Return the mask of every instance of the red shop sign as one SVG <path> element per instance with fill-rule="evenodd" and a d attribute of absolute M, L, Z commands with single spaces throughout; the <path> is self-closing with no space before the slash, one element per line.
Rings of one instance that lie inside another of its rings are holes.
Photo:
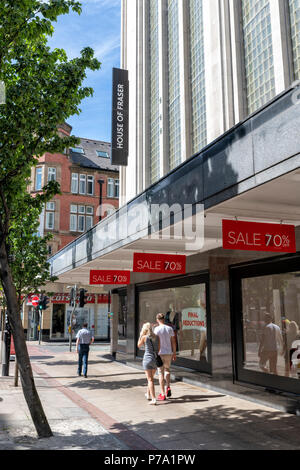
<path fill-rule="evenodd" d="M 254 251 L 278 252 L 289 253 L 296 253 L 295 227 L 292 225 L 274 224 L 227 220 L 222 220 L 223 232 L 223 249 Z"/>
<path fill-rule="evenodd" d="M 130 271 L 110 270 L 90 270 L 90 285 L 110 285 L 116 284 L 120 285 L 125 284 L 130 284 Z"/>
<path fill-rule="evenodd" d="M 52 296 L 51 301 L 54 304 L 68 304 L 70 301 L 70 295 L 65 293 L 57 293 Z M 96 297 L 95 294 L 91 294 L 87 293 L 86 296 L 86 303 L 92 304 L 96 303 L 95 302 Z M 76 300 L 78 303 L 79 301 L 79 295 L 77 295 Z"/>
<path fill-rule="evenodd" d="M 108 304 L 109 302 L 109 298 L 108 294 L 98 294 L 98 304 Z"/>
<path fill-rule="evenodd" d="M 182 255 L 156 254 L 142 253 L 134 253 L 133 268 L 133 272 L 139 272 L 171 274 L 186 274 L 186 256 Z"/>

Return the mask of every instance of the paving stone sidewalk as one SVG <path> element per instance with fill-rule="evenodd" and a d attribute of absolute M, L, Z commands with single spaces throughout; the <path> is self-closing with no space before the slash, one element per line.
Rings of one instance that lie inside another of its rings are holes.
<path fill-rule="evenodd" d="M 112 360 L 107 351 L 97 348 L 91 349 L 89 364 L 88 378 L 77 377 L 76 370 L 77 355 L 73 352 L 55 350 L 48 346 L 38 347 L 29 347 L 38 392 L 54 436 L 49 439 L 37 439 L 35 431 L 20 387 L 13 387 L 13 363 L 11 363 L 10 378 L 0 377 L 0 449 L 31 450 L 49 449 L 58 450 L 203 450 L 300 450 L 300 418 L 262 405 L 181 382 L 174 383 L 172 387 L 172 398 L 155 406 L 150 406 L 145 398 L 146 382 L 143 371 Z M 159 392 L 158 381 L 156 377 L 156 391 Z"/>

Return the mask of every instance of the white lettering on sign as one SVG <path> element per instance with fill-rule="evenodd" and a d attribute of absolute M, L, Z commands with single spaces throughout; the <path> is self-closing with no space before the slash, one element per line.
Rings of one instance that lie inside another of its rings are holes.
<path fill-rule="evenodd" d="M 229 240 L 228 241 L 229 244 L 234 245 L 241 243 L 245 245 L 246 246 L 261 246 L 263 241 L 262 242 L 261 234 L 257 233 L 250 234 L 248 233 L 236 232 L 232 231 L 228 233 Z"/>
<path fill-rule="evenodd" d="M 117 130 L 116 128 L 117 134 L 117 149 L 122 150 L 123 150 L 124 144 L 124 123 L 123 125 L 124 117 L 123 113 L 124 109 L 124 85 L 122 84 L 118 84 L 117 89 Z"/>
<path fill-rule="evenodd" d="M 146 270 L 159 271 L 161 268 L 161 261 L 158 260 L 154 261 L 146 261 L 138 260 L 137 264 L 139 269 L 143 270 L 148 269 Z"/>

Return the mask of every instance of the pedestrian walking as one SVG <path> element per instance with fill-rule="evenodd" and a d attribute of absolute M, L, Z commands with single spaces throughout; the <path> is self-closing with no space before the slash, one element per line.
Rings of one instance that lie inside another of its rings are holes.
<path fill-rule="evenodd" d="M 154 329 L 154 334 L 158 336 L 160 348 L 159 349 L 159 354 L 161 358 L 163 363 L 162 367 L 158 368 L 159 377 L 159 381 L 161 389 L 161 392 L 157 399 L 160 401 L 166 400 L 166 397 L 171 398 L 170 373 L 171 362 L 176 360 L 176 339 L 174 331 L 172 327 L 165 325 L 165 317 L 163 313 L 159 313 L 156 317 L 158 324 Z"/>
<path fill-rule="evenodd" d="M 273 319 L 270 313 L 265 313 L 265 322 L 266 324 L 263 329 L 259 348 L 258 355 L 260 359 L 259 364 L 260 367 L 264 372 L 273 374 L 278 375 L 277 368 L 278 352 L 281 347 L 281 354 L 284 355 L 284 346 L 281 331 L 277 325 L 273 323 Z M 267 362 L 269 362 L 269 370 L 266 366 Z"/>
<path fill-rule="evenodd" d="M 156 405 L 155 389 L 154 380 L 154 376 L 157 368 L 156 361 L 156 354 L 159 348 L 158 339 L 154 333 L 152 327 L 150 323 L 145 323 L 142 328 L 138 342 L 138 348 L 141 348 L 144 344 L 145 350 L 143 360 L 143 368 L 145 372 L 148 382 L 147 391 L 145 395 L 148 400 L 151 400 L 149 404 L 152 405 Z"/>
<path fill-rule="evenodd" d="M 78 354 L 78 376 L 81 376 L 82 370 L 83 366 L 83 374 L 86 379 L 87 377 L 88 364 L 89 346 L 94 342 L 94 338 L 92 334 L 88 329 L 88 324 L 84 322 L 83 328 L 79 330 L 76 336 L 76 351 Z"/>

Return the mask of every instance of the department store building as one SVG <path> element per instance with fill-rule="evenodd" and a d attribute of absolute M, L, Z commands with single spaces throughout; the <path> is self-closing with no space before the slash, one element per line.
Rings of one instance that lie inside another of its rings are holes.
<path fill-rule="evenodd" d="M 128 70 L 130 92 L 129 107 L 129 146 L 128 165 L 120 168 L 120 209 L 50 258 L 52 272 L 62 283 L 89 286 L 91 270 L 131 270 L 130 284 L 97 286 L 111 294 L 111 350 L 116 358 L 139 363 L 143 353 L 136 348 L 140 328 L 145 321 L 155 322 L 156 313 L 165 313 L 176 334 L 178 356 L 174 369 L 179 377 L 231 392 L 294 412 L 300 409 L 300 382 L 291 358 L 300 340 L 300 89 L 297 81 L 300 77 L 300 3 L 296 0 L 122 0 L 121 68 Z M 159 274 L 148 272 L 133 272 L 134 253 L 186 256 L 185 274 Z M 261 347 L 267 312 L 280 331 L 280 346 L 274 363 L 262 361 Z M 263 249 L 255 235 L 238 230 L 231 250 L 226 246 L 224 220 L 233 224 L 249 223 L 257 234 L 265 223 L 275 230 L 273 238 L 263 231 Z M 203 209 L 203 235 L 201 244 L 193 244 L 185 232 L 176 230 L 183 221 L 187 227 L 196 228 L 198 208 Z M 162 206 L 172 208 L 170 212 L 162 210 L 156 224 L 155 236 L 151 236 L 153 218 L 152 207 Z M 143 216 L 133 223 L 142 206 Z M 186 214 L 183 207 L 191 207 L 192 211 Z"/>

